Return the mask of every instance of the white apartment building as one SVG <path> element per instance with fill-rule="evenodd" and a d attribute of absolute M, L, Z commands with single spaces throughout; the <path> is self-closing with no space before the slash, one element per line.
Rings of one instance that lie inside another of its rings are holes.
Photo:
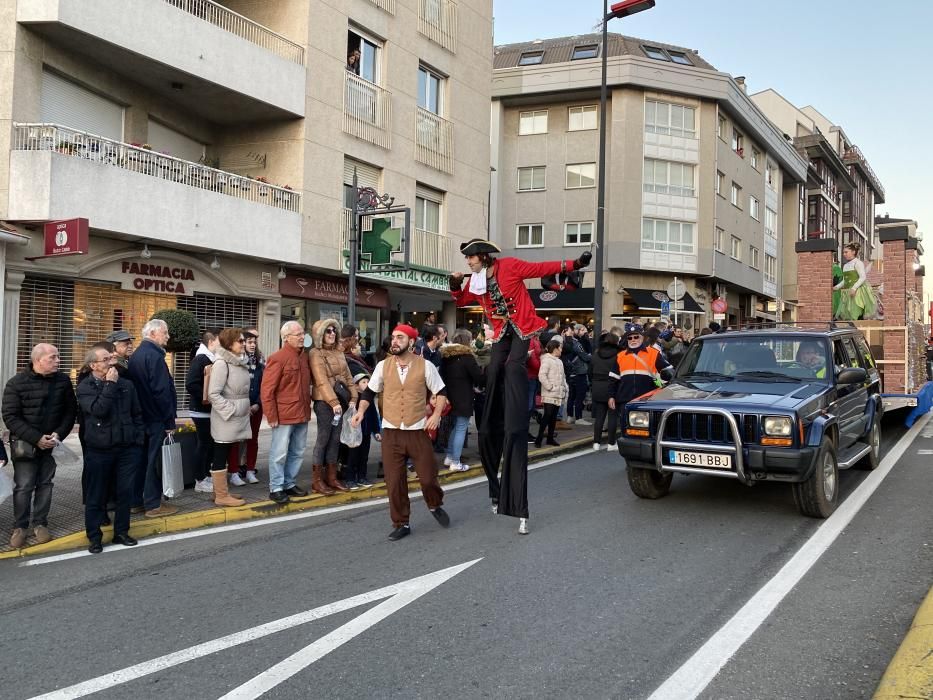
<path fill-rule="evenodd" d="M 598 330 L 627 319 L 658 317 L 674 276 L 686 283 L 686 294 L 677 316 L 689 327 L 703 327 L 714 317 L 710 304 L 717 297 L 728 303 L 722 324 L 774 319 L 779 314 L 783 220 L 798 217 L 797 206 L 785 211 L 782 192 L 806 179 L 806 163 L 745 94 L 744 81 L 718 71 L 694 50 L 612 34 L 608 42 L 607 152 L 603 318 L 592 320 Z M 491 125 L 493 178 L 491 211 L 492 237 L 508 252 L 532 260 L 575 258 L 595 241 L 601 36 L 596 34 L 497 46 L 494 60 Z M 582 290 L 534 291 L 538 312 L 590 323 L 595 292 L 591 273 Z"/>
<path fill-rule="evenodd" d="M 434 309 L 454 318 L 446 281 L 458 242 L 484 233 L 488 219 L 488 115 L 492 46 L 492 0 L 347 0 L 336 5 L 319 0 L 133 0 L 13 0 L 0 4 L 0 240 L 2 381 L 27 362 L 30 347 L 40 340 L 58 345 L 66 372 L 75 370 L 87 347 L 117 328 L 137 331 L 157 308 L 182 308 L 194 312 L 202 326 L 259 325 L 264 350 L 277 349 L 280 322 L 294 318 L 308 326 L 322 316 L 347 319 L 348 209 L 356 197 L 349 190 L 355 170 L 359 184 L 393 196 L 396 206 L 410 207 L 410 270 L 360 275 L 356 318 L 367 343 L 377 344 L 398 316 Z M 89 227 L 87 246 L 80 255 L 47 256 L 46 223 L 83 218 Z M 363 234 L 364 257 L 386 242 L 369 230 Z M 360 51 L 359 68 L 347 69 L 349 53 Z M 178 356 L 174 374 L 182 382 L 185 359 Z"/>

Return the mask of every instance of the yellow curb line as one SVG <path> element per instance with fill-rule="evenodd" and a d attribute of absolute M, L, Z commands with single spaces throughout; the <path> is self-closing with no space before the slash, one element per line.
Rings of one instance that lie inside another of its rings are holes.
<path fill-rule="evenodd" d="M 931 588 L 919 609 L 903 641 L 892 659 L 873 696 L 873 700 L 892 700 L 933 698 L 933 588 Z"/>
<path fill-rule="evenodd" d="M 219 508 L 180 513 L 165 517 L 134 521 L 131 525 L 131 533 L 134 538 L 139 539 L 159 534 L 187 531 L 210 526 L 229 524 L 242 521 L 304 511 L 386 496 L 386 488 L 383 482 L 370 488 L 358 491 L 338 493 L 328 497 L 317 495 L 292 500 L 286 505 L 276 505 L 269 499 L 231 508 Z M 85 548 L 88 544 L 85 533 L 81 530 L 40 545 L 35 545 L 0 553 L 0 560 Z M 591 443 L 590 438 L 569 441 L 558 447 L 536 449 L 529 453 L 530 458 L 541 459 Z M 438 477 L 441 483 L 455 482 L 483 475 L 483 470 L 481 466 L 462 472 L 449 472 L 441 470 Z M 102 527 L 103 542 L 108 542 L 112 534 L 112 526 Z M 408 480 L 409 491 L 419 490 L 418 480 Z"/>

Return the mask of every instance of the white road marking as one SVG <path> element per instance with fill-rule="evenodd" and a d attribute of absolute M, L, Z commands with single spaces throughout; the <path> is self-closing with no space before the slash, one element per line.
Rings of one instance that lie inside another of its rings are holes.
<path fill-rule="evenodd" d="M 390 500 L 384 497 L 371 500 L 312 510 L 269 518 L 263 518 L 187 532 L 180 532 L 140 540 L 136 547 L 106 546 L 101 554 L 92 554 L 85 550 L 30 559 L 20 562 L 18 566 L 36 566 L 85 557 L 121 554 L 126 554 L 140 548 L 168 542 L 174 542 L 230 532 L 239 532 L 255 527 L 263 527 L 308 518 L 318 518 L 322 516 L 387 504 Z M 593 449 L 573 452 L 540 462 L 528 465 L 528 472 L 567 460 L 592 454 Z M 486 476 L 477 476 L 444 486 L 444 493 L 468 487 L 486 483 Z M 409 494 L 412 501 L 421 498 L 421 491 Z"/>
<path fill-rule="evenodd" d="M 101 554 L 93 555 L 84 550 L 25 560 L 19 563 L 20 567 L 42 565 L 89 556 L 96 556 L 126 554 L 143 547 L 260 527 L 377 506 L 388 503 L 388 498 L 380 498 L 279 516 L 241 522 L 185 532 L 176 533 L 140 540 L 136 547 L 113 546 L 105 547 Z M 592 455 L 593 451 L 589 449 L 570 453 L 529 465 L 530 471 L 581 456 Z M 442 487 L 445 493 L 474 485 L 487 483 L 486 476 L 479 476 Z M 420 491 L 409 494 L 412 500 L 421 499 Z"/>
<path fill-rule="evenodd" d="M 871 472 L 857 488 L 821 526 L 773 578 L 764 585 L 742 608 L 648 698 L 648 700 L 692 700 L 700 695 L 723 667 L 736 653 L 833 543 L 870 497 L 930 419 L 930 414 L 924 414 L 885 456 L 878 468 Z"/>
<path fill-rule="evenodd" d="M 250 699 L 258 697 L 391 614 L 397 611 L 478 562 L 480 558 L 405 581 L 267 623 L 184 649 L 58 690 L 32 698 L 31 700 L 71 700 L 102 691 L 175 666 L 316 620 L 386 598 L 390 599 L 369 610 L 232 691 L 225 698 Z"/>
<path fill-rule="evenodd" d="M 918 455 L 933 455 L 933 449 L 918 449 L 916 453 Z"/>

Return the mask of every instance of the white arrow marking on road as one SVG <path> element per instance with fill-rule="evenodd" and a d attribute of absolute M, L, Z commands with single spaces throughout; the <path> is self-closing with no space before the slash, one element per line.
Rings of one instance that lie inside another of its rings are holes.
<path fill-rule="evenodd" d="M 236 689 L 224 697 L 239 700 L 256 698 L 382 620 L 478 562 L 481 558 L 451 567 L 270 622 L 175 652 L 65 688 L 35 697 L 30 700 L 70 700 L 105 690 L 169 668 L 328 616 L 383 599 L 390 598 L 347 623 Z"/>

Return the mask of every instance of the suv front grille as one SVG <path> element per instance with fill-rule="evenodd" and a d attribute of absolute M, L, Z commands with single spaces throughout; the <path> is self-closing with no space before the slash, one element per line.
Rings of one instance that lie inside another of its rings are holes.
<path fill-rule="evenodd" d="M 686 412 L 676 412 L 669 415 L 665 428 L 663 439 L 672 441 L 723 444 L 734 444 L 731 431 L 723 416 L 715 414 L 697 414 Z M 759 416 L 752 414 L 747 415 L 733 414 L 738 425 L 743 443 L 754 443 L 758 441 Z M 651 424 L 651 434 L 656 437 L 663 411 L 652 411 Z"/>

